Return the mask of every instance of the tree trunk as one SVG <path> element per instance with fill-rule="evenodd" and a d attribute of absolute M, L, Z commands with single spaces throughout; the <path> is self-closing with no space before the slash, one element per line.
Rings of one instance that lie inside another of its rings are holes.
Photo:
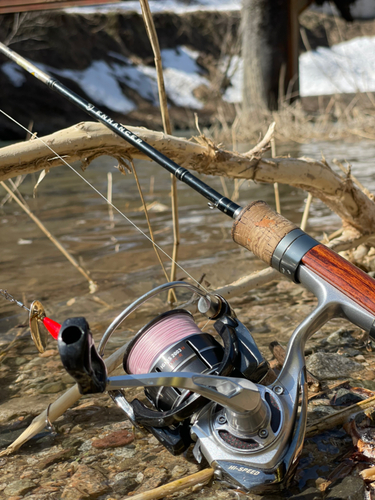
<path fill-rule="evenodd" d="M 253 111 L 258 108 L 277 109 L 279 94 L 279 81 L 286 69 L 288 60 L 288 8 L 289 0 L 243 0 L 242 21 L 242 49 L 244 64 L 243 102 L 245 111 Z"/>
<path fill-rule="evenodd" d="M 285 97 L 289 100 L 295 99 L 299 93 L 298 70 L 299 29 L 298 16 L 311 2 L 311 0 L 243 0 L 242 17 L 242 52 L 244 64 L 243 99 L 243 107 L 246 114 L 252 113 L 257 109 L 277 110 L 281 99 Z"/>

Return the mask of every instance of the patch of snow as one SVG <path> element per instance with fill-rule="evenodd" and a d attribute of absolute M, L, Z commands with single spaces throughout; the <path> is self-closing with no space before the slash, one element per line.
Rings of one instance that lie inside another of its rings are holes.
<path fill-rule="evenodd" d="M 231 86 L 228 87 L 223 95 L 223 99 L 228 102 L 235 103 L 242 102 L 243 76 L 243 59 L 239 56 L 235 55 L 230 62 L 227 74 L 231 82 Z M 224 69 L 227 63 L 225 60 L 222 68 Z"/>
<path fill-rule="evenodd" d="M 165 88 L 169 99 L 173 101 L 175 105 L 195 108 L 199 109 L 203 107 L 202 103 L 194 97 L 193 92 L 195 88 L 202 84 L 209 86 L 208 80 L 198 74 L 203 71 L 196 62 L 200 52 L 191 50 L 186 47 L 181 46 L 174 49 L 165 49 L 161 51 L 162 62 L 164 71 Z M 130 61 L 126 59 L 127 65 L 122 65 L 115 63 L 111 65 L 114 73 L 119 81 L 138 92 L 141 97 L 151 102 L 154 106 L 159 106 L 156 69 L 152 66 L 138 65 L 139 66 L 129 65 Z M 110 53 L 112 57 L 121 60 L 121 54 Z"/>
<path fill-rule="evenodd" d="M 198 11 L 237 11 L 241 9 L 241 0 L 195 0 L 187 4 L 178 0 L 151 0 L 149 1 L 151 12 L 153 13 L 166 12 L 173 12 L 179 14 Z M 91 6 L 73 7 L 64 9 L 67 13 L 82 14 L 86 15 L 88 14 L 118 12 L 136 12 L 141 14 L 141 9 L 139 1 L 128 1 L 126 2 L 116 3 L 103 5 Z"/>
<path fill-rule="evenodd" d="M 104 61 L 94 61 L 89 68 L 82 70 L 57 69 L 40 63 L 35 64 L 44 71 L 70 79 L 78 83 L 88 96 L 99 105 L 103 105 L 114 111 L 126 114 L 136 109 L 136 104 L 123 94 L 120 83 L 122 83 L 134 90 L 143 98 L 157 107 L 159 103 L 156 71 L 153 66 L 135 65 L 127 58 L 119 54 L 112 52 L 108 55 L 117 62 L 108 63 Z M 177 106 L 200 109 L 205 105 L 194 96 L 194 90 L 201 85 L 205 85 L 209 87 L 210 83 L 206 78 L 200 75 L 202 68 L 195 62 L 200 53 L 181 46 L 174 49 L 166 49 L 161 51 L 164 73 L 165 86 L 168 98 Z"/>
<path fill-rule="evenodd" d="M 325 95 L 340 93 L 375 92 L 375 37 L 360 37 L 326 48 L 321 47 L 316 50 L 301 54 L 299 61 L 300 67 L 300 96 Z M 94 61 L 89 68 L 79 71 L 53 68 L 40 64 L 36 64 L 43 70 L 72 80 L 78 83 L 89 97 L 93 101 L 114 111 L 126 114 L 136 109 L 136 104 L 124 94 L 120 85 L 121 83 L 136 91 L 142 97 L 158 107 L 158 95 L 156 71 L 153 66 L 135 65 L 127 58 L 118 53 L 108 53 L 114 62 Z M 181 46 L 174 49 L 163 49 L 162 56 L 166 92 L 169 98 L 176 106 L 202 109 L 204 104 L 194 96 L 195 89 L 202 85 L 210 87 L 210 83 L 202 74 L 202 68 L 197 64 L 198 52 Z M 243 62 L 239 56 L 234 56 L 230 62 L 228 74 L 232 85 L 223 94 L 224 100 L 234 103 L 242 102 Z M 26 79 L 20 68 L 14 62 L 5 62 L 0 69 L 6 74 L 16 88 L 21 86 Z"/>
<path fill-rule="evenodd" d="M 204 106 L 202 102 L 197 99 L 193 94 L 194 91 L 198 86 L 203 85 L 209 86 L 210 82 L 205 78 L 195 73 L 188 73 L 171 67 L 167 67 L 163 67 L 164 82 L 167 95 L 170 100 L 177 106 L 184 107 L 188 107 L 196 109 L 200 109 Z M 140 72 L 147 76 L 156 83 L 156 72 L 155 68 L 147 66 L 139 65 L 138 68 Z"/>
<path fill-rule="evenodd" d="M 205 77 L 201 76 L 202 70 L 197 64 L 195 60 L 199 57 L 199 52 L 191 50 L 186 47 L 181 46 L 174 49 L 163 49 L 161 53 L 166 91 L 169 99 L 173 101 L 175 105 L 182 107 L 187 107 L 197 109 L 203 108 L 204 104 L 194 96 L 194 90 L 201 85 L 210 86 L 210 82 Z"/>
<path fill-rule="evenodd" d="M 164 68 L 171 68 L 182 71 L 186 73 L 201 73 L 202 69 L 197 65 L 196 60 L 199 56 L 199 52 L 186 48 L 188 47 L 180 46 L 173 49 L 165 49 L 161 50 L 162 64 Z"/>
<path fill-rule="evenodd" d="M 137 108 L 134 102 L 124 95 L 120 86 L 117 80 L 115 70 L 103 61 L 94 61 L 91 66 L 84 70 L 61 70 L 36 63 L 42 70 L 59 75 L 77 82 L 89 97 L 99 105 L 103 105 L 112 110 L 117 112 L 126 114 Z"/>
<path fill-rule="evenodd" d="M 375 91 L 375 37 L 359 37 L 349 41 L 340 43 L 330 48 L 325 48 L 321 47 L 314 51 L 310 51 L 301 55 L 299 60 L 300 66 L 300 92 L 302 96 L 317 95 L 327 95 L 337 93 L 345 93 L 368 92 Z"/>
<path fill-rule="evenodd" d="M 182 71 L 172 68 L 167 68 L 164 72 L 165 84 L 167 95 L 177 106 L 194 108 L 195 109 L 201 109 L 205 105 L 193 95 L 193 91 L 200 85 L 205 85 L 209 88 L 210 83 L 207 79 L 196 74 L 188 74 Z"/>
<path fill-rule="evenodd" d="M 340 43 L 330 48 L 321 47 L 314 51 L 310 51 L 302 54 L 299 59 L 300 81 L 300 96 L 327 95 L 340 93 L 375 92 L 375 37 L 359 37 L 349 41 Z M 236 56 L 230 63 L 229 76 L 232 72 L 231 85 L 224 94 L 223 99 L 229 102 L 237 103 L 242 101 L 243 75 L 243 60 Z"/>
<path fill-rule="evenodd" d="M 7 62 L 3 64 L 2 64 L 1 68 L 3 72 L 9 79 L 15 87 L 21 87 L 26 80 L 26 78 L 24 72 L 16 63 L 12 62 Z"/>
<path fill-rule="evenodd" d="M 137 92 L 142 98 L 151 102 L 154 106 L 158 106 L 158 91 L 156 79 L 156 73 L 155 69 L 152 79 L 142 71 L 143 65 L 135 66 L 125 66 L 117 64 L 113 64 L 112 67 L 115 75 L 118 80 Z"/>

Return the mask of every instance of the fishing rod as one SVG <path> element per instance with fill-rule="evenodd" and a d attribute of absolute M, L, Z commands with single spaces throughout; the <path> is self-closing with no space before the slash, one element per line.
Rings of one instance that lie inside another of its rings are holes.
<path fill-rule="evenodd" d="M 252 492 L 262 492 L 272 487 L 282 487 L 286 485 L 297 465 L 305 434 L 307 413 L 307 395 L 304 350 L 307 340 L 331 318 L 342 317 L 366 331 L 375 340 L 375 280 L 331 250 L 314 239 L 261 201 L 256 201 L 243 208 L 214 190 L 88 102 L 5 46 L 0 43 L 0 51 L 36 77 L 105 125 L 209 200 L 216 208 L 235 219 L 232 230 L 233 240 L 249 250 L 288 278 L 310 290 L 317 298 L 317 306 L 295 329 L 289 341 L 284 365 L 276 381 L 249 331 L 240 321 L 224 298 L 204 291 L 186 282 L 166 283 L 146 293 L 121 312 L 107 328 L 96 352 L 88 322 L 83 318 L 68 318 L 61 326 L 56 323 L 54 333 L 59 329 L 58 344 L 61 359 L 66 369 L 75 379 L 82 394 L 107 392 L 134 425 L 146 427 L 173 454 L 181 453 L 194 443 L 193 453 L 199 463 L 205 458 L 214 469 L 216 477 L 228 484 Z M 198 312 L 215 321 L 214 326 L 223 343 L 218 343 L 213 336 L 200 330 L 189 312 L 183 309 L 177 309 L 161 314 L 143 327 L 121 350 L 125 375 L 109 377 L 103 359 L 105 347 L 113 332 L 137 309 L 148 300 L 169 289 L 179 287 L 187 288 L 196 295 Z M 146 406 L 138 400 L 128 401 L 123 390 L 128 387 L 145 387 L 145 393 L 153 408 Z"/>
<path fill-rule="evenodd" d="M 71 90 L 56 79 L 41 70 L 36 66 L 0 42 L 0 52 L 6 56 L 53 90 L 74 104 L 79 108 L 95 119 L 102 123 L 115 133 L 161 166 L 181 181 L 185 183 L 203 196 L 218 209 L 234 219 L 241 209 L 239 205 L 222 195 L 192 174 L 186 169 L 173 161 L 154 148 L 128 129 L 108 116 L 98 108 Z"/>

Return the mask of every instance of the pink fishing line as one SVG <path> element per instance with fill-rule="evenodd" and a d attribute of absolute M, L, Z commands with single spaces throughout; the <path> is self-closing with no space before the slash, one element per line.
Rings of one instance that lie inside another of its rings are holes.
<path fill-rule="evenodd" d="M 191 335 L 202 333 L 192 318 L 186 314 L 181 313 L 166 317 L 150 327 L 136 342 L 131 351 L 127 359 L 126 368 L 127 373 L 134 374 L 149 373 L 155 359 L 171 345 Z"/>

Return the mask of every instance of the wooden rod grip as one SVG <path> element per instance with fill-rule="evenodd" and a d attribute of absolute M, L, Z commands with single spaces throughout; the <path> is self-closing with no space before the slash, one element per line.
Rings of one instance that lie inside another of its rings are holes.
<path fill-rule="evenodd" d="M 256 201 L 244 208 L 234 222 L 232 229 L 232 237 L 235 242 L 251 251 L 257 256 L 270 266 L 273 253 L 279 242 L 291 231 L 298 228 L 297 226 L 279 214 L 275 212 L 263 201 Z"/>
<path fill-rule="evenodd" d="M 303 257 L 302 262 L 304 265 L 312 270 L 319 276 L 371 313 L 375 315 L 375 281 L 367 274 L 330 249 L 320 244 L 309 250 Z"/>

